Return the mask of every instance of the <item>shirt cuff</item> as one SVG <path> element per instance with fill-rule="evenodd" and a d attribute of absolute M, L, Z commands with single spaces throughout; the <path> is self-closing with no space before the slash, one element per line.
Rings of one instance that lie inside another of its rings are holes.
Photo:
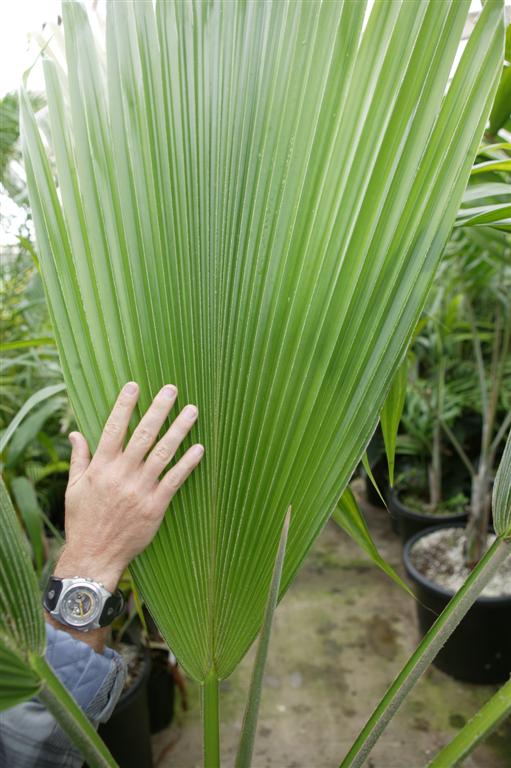
<path fill-rule="evenodd" d="M 46 622 L 47 645 L 46 650 L 46 659 L 63 684 L 76 700 L 79 705 L 95 725 L 108 720 L 121 694 L 126 677 L 126 666 L 120 655 L 108 647 L 102 654 L 96 652 L 87 644 L 75 638 L 64 630 L 60 630 Z"/>

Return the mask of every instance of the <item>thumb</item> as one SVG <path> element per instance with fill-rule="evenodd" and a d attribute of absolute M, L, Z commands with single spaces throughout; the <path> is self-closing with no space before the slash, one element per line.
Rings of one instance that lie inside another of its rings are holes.
<path fill-rule="evenodd" d="M 86 470 L 90 462 L 90 454 L 87 442 L 84 436 L 78 432 L 71 432 L 69 438 L 72 448 L 70 461 L 69 478 L 68 486 L 75 484 Z"/>

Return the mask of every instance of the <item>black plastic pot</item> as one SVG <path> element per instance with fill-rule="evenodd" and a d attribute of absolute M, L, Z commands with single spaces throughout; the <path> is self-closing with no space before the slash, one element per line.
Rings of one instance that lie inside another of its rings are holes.
<path fill-rule="evenodd" d="M 151 649 L 151 670 L 148 683 L 148 701 L 151 733 L 157 733 L 169 725 L 173 721 L 175 694 L 175 682 L 168 663 L 168 651 L 157 649 Z"/>
<path fill-rule="evenodd" d="M 492 684 L 507 681 L 511 673 L 511 595 L 500 597 L 479 597 L 437 655 L 433 663 L 439 669 L 457 679 L 468 682 L 482 684 Z M 415 534 L 406 544 L 403 555 L 405 568 L 414 585 L 418 601 L 416 606 L 420 631 L 423 637 L 452 597 L 453 593 L 433 583 L 420 574 L 411 561 L 410 554 L 414 545 L 420 538 L 443 528 L 464 527 L 460 525 L 437 525 Z"/>
<path fill-rule="evenodd" d="M 139 675 L 132 686 L 122 694 L 114 710 L 110 719 L 99 727 L 99 732 L 115 759 L 121 768 L 152 768 L 153 763 L 152 758 L 149 714 L 147 693 L 151 662 L 149 653 L 145 648 Z"/>
<path fill-rule="evenodd" d="M 449 526 L 461 524 L 467 521 L 467 513 L 462 513 L 438 516 L 422 514 L 416 511 L 412 510 L 402 503 L 399 498 L 399 491 L 389 486 L 387 490 L 387 501 L 391 515 L 396 520 L 397 530 L 404 544 L 414 535 L 435 525 Z"/>

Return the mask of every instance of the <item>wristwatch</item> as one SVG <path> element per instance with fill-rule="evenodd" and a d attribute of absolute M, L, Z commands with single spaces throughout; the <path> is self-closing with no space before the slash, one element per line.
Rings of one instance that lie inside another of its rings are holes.
<path fill-rule="evenodd" d="M 53 618 L 65 625 L 84 632 L 107 626 L 122 612 L 124 605 L 124 598 L 119 588 L 113 595 L 100 583 L 84 577 L 60 578 L 51 575 L 43 596 L 43 605 Z"/>

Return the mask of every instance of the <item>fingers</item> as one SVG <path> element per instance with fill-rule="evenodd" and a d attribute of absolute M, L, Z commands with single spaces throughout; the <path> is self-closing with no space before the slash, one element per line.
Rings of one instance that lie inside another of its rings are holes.
<path fill-rule="evenodd" d="M 193 426 L 197 419 L 198 413 L 196 406 L 192 405 L 187 405 L 181 412 L 163 437 L 156 445 L 147 458 L 144 467 L 144 473 L 149 481 L 153 483 L 156 481 L 161 473 L 174 456 L 180 445 Z"/>
<path fill-rule="evenodd" d="M 86 470 L 90 462 L 90 454 L 87 442 L 84 436 L 78 432 L 72 432 L 69 436 L 72 448 L 70 463 L 68 486 L 69 487 L 76 483 Z"/>
<path fill-rule="evenodd" d="M 185 481 L 201 460 L 204 453 L 204 446 L 197 444 L 191 447 L 175 465 L 172 469 L 167 472 L 160 482 L 154 496 L 156 504 L 162 511 L 165 511 L 173 497 Z"/>
<path fill-rule="evenodd" d="M 97 448 L 95 456 L 102 458 L 112 458 L 122 450 L 129 423 L 138 398 L 139 390 L 138 385 L 134 382 L 129 382 L 124 386 L 119 395 L 112 411 L 105 425 Z"/>
<path fill-rule="evenodd" d="M 154 399 L 151 405 L 136 428 L 124 452 L 124 457 L 128 464 L 134 467 L 138 465 L 144 458 L 156 439 L 175 402 L 177 395 L 177 390 L 175 386 L 171 385 L 166 385 L 160 391 Z"/>

